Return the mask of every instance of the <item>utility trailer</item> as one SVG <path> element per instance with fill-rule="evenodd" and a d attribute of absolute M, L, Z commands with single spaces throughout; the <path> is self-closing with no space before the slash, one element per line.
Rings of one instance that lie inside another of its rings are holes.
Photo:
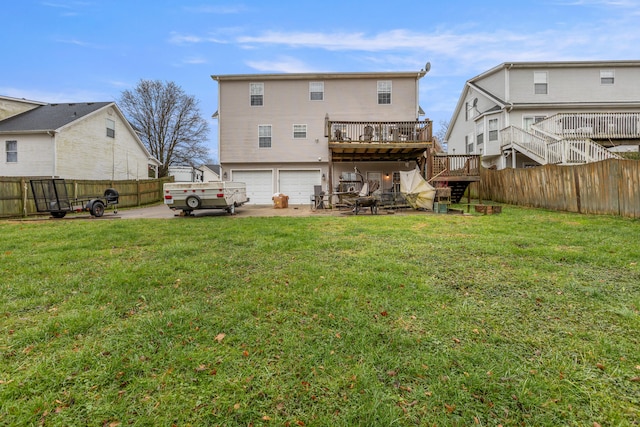
<path fill-rule="evenodd" d="M 230 181 L 213 181 L 211 182 L 198 183 L 184 182 L 163 184 L 164 202 L 170 209 L 175 210 L 181 209 L 184 215 L 191 215 L 192 211 L 202 209 L 219 209 L 224 210 L 230 214 L 235 214 L 235 208 L 241 206 L 249 201 L 246 192 L 246 183 Z"/>
<path fill-rule="evenodd" d="M 77 212 L 88 211 L 93 217 L 102 217 L 107 206 L 114 206 L 114 213 L 117 213 L 117 206 L 119 199 L 119 194 L 115 189 L 111 188 L 106 189 L 103 196 L 96 196 L 76 198 L 69 198 L 67 191 L 66 184 L 64 179 L 42 179 L 38 180 L 31 180 L 30 183 L 37 212 L 48 212 L 55 218 L 62 218 L 69 212 Z"/>

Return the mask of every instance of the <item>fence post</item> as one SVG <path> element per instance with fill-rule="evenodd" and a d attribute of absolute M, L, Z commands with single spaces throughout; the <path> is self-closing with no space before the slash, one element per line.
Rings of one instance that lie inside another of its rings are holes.
<path fill-rule="evenodd" d="M 27 207 L 28 191 L 26 181 L 25 179 L 21 179 L 21 194 L 23 202 L 22 215 L 23 217 L 27 217 Z"/>

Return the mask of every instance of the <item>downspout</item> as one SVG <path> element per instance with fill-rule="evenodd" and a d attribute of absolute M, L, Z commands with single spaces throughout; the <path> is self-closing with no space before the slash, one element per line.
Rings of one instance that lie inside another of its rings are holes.
<path fill-rule="evenodd" d="M 220 137 L 221 133 L 221 123 L 220 118 L 221 110 L 220 112 L 221 102 L 221 89 L 220 80 L 219 76 L 211 76 L 218 84 L 218 92 L 217 97 L 218 105 L 217 116 L 215 117 L 218 121 L 217 132 L 217 147 L 218 155 L 217 157 L 220 164 L 220 177 L 222 181 L 222 173 L 221 149 Z"/>
<path fill-rule="evenodd" d="M 57 164 L 57 151 L 55 135 L 55 131 L 47 131 L 47 134 L 50 136 L 53 149 L 52 170 L 52 178 L 55 178 L 56 174 Z"/>

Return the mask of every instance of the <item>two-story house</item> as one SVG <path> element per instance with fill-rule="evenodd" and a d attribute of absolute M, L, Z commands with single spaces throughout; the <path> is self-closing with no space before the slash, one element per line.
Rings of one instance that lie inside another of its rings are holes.
<path fill-rule="evenodd" d="M 582 61 L 578 62 L 525 62 L 503 63 L 467 81 L 457 104 L 445 137 L 449 154 L 480 154 L 484 167 L 526 167 L 547 164 L 566 164 L 585 163 L 616 157 L 616 152 L 627 150 L 637 151 L 640 138 L 640 61 Z"/>
<path fill-rule="evenodd" d="M 151 155 L 114 102 L 97 102 L 49 104 L 1 96 L 0 101 L 0 137 L 3 157 L 0 161 L 0 176 L 19 177 L 59 177 L 67 179 L 102 180 L 155 179 L 160 162 Z"/>
<path fill-rule="evenodd" d="M 256 74 L 242 75 L 215 75 L 211 77 L 218 83 L 218 110 L 213 116 L 218 119 L 219 155 L 222 179 L 245 182 L 252 204 L 270 204 L 275 193 L 289 195 L 289 204 L 307 204 L 319 185 L 327 194 L 353 190 L 364 181 L 376 183 L 381 191 L 392 191 L 399 181 L 398 171 L 414 169 L 427 149 L 433 146 L 431 120 L 420 120 L 422 111 L 419 105 L 419 81 L 427 72 L 423 70 L 416 72 Z"/>

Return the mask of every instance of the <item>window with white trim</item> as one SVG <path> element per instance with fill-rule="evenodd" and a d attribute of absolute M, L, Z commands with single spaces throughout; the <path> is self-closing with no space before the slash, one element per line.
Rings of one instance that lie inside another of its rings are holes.
<path fill-rule="evenodd" d="M 310 100 L 313 101 L 322 101 L 324 98 L 324 82 L 310 82 L 309 84 L 309 88 Z"/>
<path fill-rule="evenodd" d="M 259 148 L 271 148 L 272 144 L 272 125 L 259 125 Z"/>
<path fill-rule="evenodd" d="M 489 119 L 488 122 L 488 139 L 490 142 L 499 140 L 498 139 L 498 119 L 497 118 L 493 119 Z"/>
<path fill-rule="evenodd" d="M 106 136 L 111 138 L 115 138 L 115 121 L 107 118 L 106 121 Z"/>
<path fill-rule="evenodd" d="M 474 151 L 473 134 L 469 134 L 465 136 L 465 146 L 466 154 L 473 154 Z"/>
<path fill-rule="evenodd" d="M 615 80 L 615 74 L 614 70 L 600 70 L 600 81 L 601 85 L 613 85 Z"/>
<path fill-rule="evenodd" d="M 535 71 L 534 74 L 534 94 L 548 94 L 548 73 L 545 71 Z"/>
<path fill-rule="evenodd" d="M 535 124 L 547 118 L 545 117 L 547 116 L 523 116 L 523 129 L 527 131 L 531 131 L 531 125 Z"/>
<path fill-rule="evenodd" d="M 9 163 L 17 163 L 18 159 L 17 142 L 16 140 L 8 140 L 10 141 L 6 141 L 5 147 L 6 155 L 6 162 Z"/>
<path fill-rule="evenodd" d="M 307 125 L 305 124 L 294 124 L 293 127 L 293 138 L 296 139 L 306 139 L 307 137 Z"/>
<path fill-rule="evenodd" d="M 481 120 L 480 121 L 476 123 L 476 144 L 478 147 L 483 144 L 484 140 L 484 122 L 485 121 Z"/>
<path fill-rule="evenodd" d="M 264 83 L 250 83 L 250 106 L 262 106 L 264 103 Z"/>
<path fill-rule="evenodd" d="M 392 81 L 377 81 L 377 90 L 378 104 L 383 105 L 391 104 L 392 86 Z"/>

